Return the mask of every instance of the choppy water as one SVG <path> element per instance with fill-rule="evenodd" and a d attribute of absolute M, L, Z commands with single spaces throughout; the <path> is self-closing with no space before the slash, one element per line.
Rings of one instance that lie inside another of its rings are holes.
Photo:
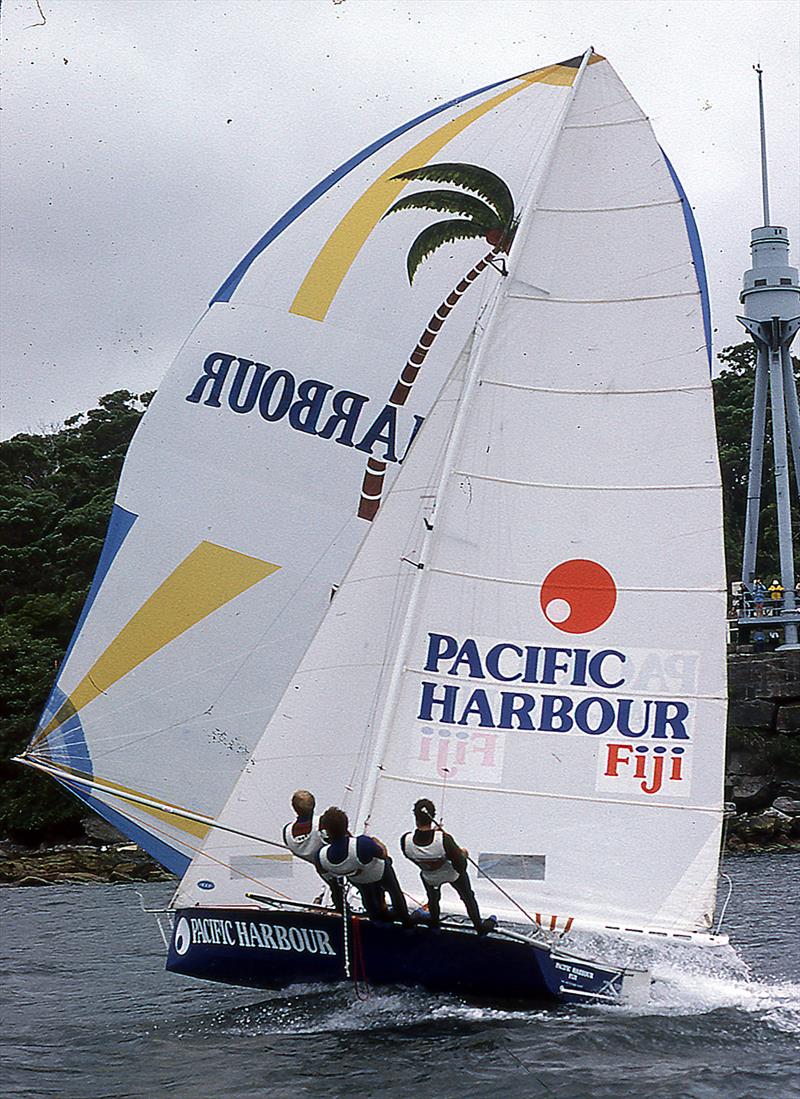
<path fill-rule="evenodd" d="M 738 950 L 712 960 L 674 952 L 657 964 L 653 1002 L 641 1009 L 580 1008 L 510 1012 L 477 1007 L 414 991 L 380 992 L 361 1003 L 340 988 L 268 994 L 202 984 L 163 971 L 163 947 L 152 917 L 142 913 L 133 886 L 83 886 L 0 890 L 0 993 L 0 1097 L 34 1099 L 212 1099 L 282 1097 L 442 1099 L 497 1096 L 506 1099 L 791 1099 L 800 1095 L 800 915 L 797 908 L 800 854 L 739 857 L 728 864 L 736 885 L 726 924 Z M 168 886 L 143 886 L 148 906 L 167 900 Z"/>

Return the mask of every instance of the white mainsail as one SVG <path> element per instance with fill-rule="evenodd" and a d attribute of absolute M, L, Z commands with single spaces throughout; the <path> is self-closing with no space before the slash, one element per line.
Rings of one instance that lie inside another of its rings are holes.
<path fill-rule="evenodd" d="M 395 382 L 433 311 L 487 248 L 472 241 L 453 242 L 410 286 L 403 262 L 409 228 L 424 223 L 424 212 L 381 221 L 407 183 L 397 175 L 437 160 L 473 163 L 497 172 L 521 196 L 557 133 L 578 69 L 578 58 L 486 87 L 434 108 L 371 144 L 308 193 L 269 230 L 226 280 L 164 379 L 127 456 L 103 557 L 89 598 L 26 759 L 51 773 L 176 872 L 184 872 L 249 759 L 329 606 L 331 590 L 340 582 L 370 525 L 357 514 L 367 458 L 385 464 L 387 489 L 501 275 L 489 265 L 448 316 L 405 403 L 389 401 Z"/>
<path fill-rule="evenodd" d="M 396 837 L 411 826 L 410 807 L 419 796 L 432 796 L 446 825 L 485 871 L 542 924 L 562 931 L 574 924 L 690 933 L 710 927 L 720 844 L 725 715 L 725 608 L 721 499 L 708 362 L 709 326 L 701 257 L 690 209 L 647 121 L 607 61 L 586 66 L 551 141 L 522 193 L 523 219 L 502 280 L 476 331 L 455 416 L 450 388 L 434 410 L 257 749 L 252 772 L 242 775 L 219 822 L 275 839 L 294 786 L 310 786 L 321 803 L 341 802 L 397 853 Z M 242 903 L 254 880 L 296 899 L 310 899 L 319 884 L 310 868 L 289 862 L 260 875 L 268 849 L 215 830 L 181 885 L 179 904 L 208 903 L 211 883 L 214 903 Z M 483 908 L 514 920 L 521 915 L 484 877 L 476 887 Z M 421 896 L 417 871 L 398 856 L 394 864 L 409 895 Z M 248 878 L 230 868 L 248 864 Z M 287 736 L 295 749 L 287 766 Z"/>

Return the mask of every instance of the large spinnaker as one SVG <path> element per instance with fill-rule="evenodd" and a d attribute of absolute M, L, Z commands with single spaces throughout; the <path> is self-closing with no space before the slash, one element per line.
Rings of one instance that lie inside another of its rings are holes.
<path fill-rule="evenodd" d="M 434 410 L 348 576 L 256 752 L 258 775 L 243 775 L 220 820 L 273 836 L 295 785 L 312 785 L 321 805 L 340 801 L 390 845 L 411 824 L 410 807 L 419 796 L 431 795 L 447 825 L 486 871 L 547 927 L 595 926 L 697 932 L 710 927 L 720 843 L 725 714 L 725 607 L 720 488 L 697 246 L 690 238 L 681 195 L 643 114 L 607 63 L 597 63 L 582 75 L 533 207 L 524 212 L 507 279 L 495 290 L 464 371 L 470 380 L 467 408 L 443 452 L 446 401 Z M 213 878 L 221 903 L 242 903 L 256 878 L 298 899 L 309 899 L 319 886 L 311 869 L 294 863 L 273 877 L 256 869 L 268 851 L 215 833 L 183 882 L 179 903 L 199 903 L 198 881 Z M 483 877 L 476 885 L 482 906 L 511 920 L 521 914 Z M 409 896 L 421 896 L 417 871 L 399 857 L 394 861 Z M 249 880 L 229 868 L 250 856 Z M 287 766 L 292 728 L 298 751 Z M 435 456 L 427 475 L 413 467 Z M 396 593 L 411 615 L 396 614 Z"/>
<path fill-rule="evenodd" d="M 296 204 L 255 246 L 225 283 L 177 357 L 144 418 L 127 457 L 107 543 L 97 577 L 27 757 L 66 784 L 175 871 L 185 870 L 250 757 L 369 526 L 356 515 L 366 457 L 385 460 L 390 483 L 500 276 L 490 269 L 453 312 L 402 410 L 387 402 L 398 375 L 438 301 L 486 249 L 479 241 L 455 244 L 409 287 L 402 261 L 407 227 L 380 220 L 405 185 L 396 175 L 441 158 L 486 165 L 519 191 L 558 127 L 578 66 L 574 60 L 501 82 L 433 109 L 366 148 Z"/>

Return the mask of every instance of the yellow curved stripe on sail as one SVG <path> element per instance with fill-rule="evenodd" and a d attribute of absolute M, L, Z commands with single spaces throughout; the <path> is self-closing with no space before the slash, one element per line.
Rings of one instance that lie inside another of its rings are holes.
<path fill-rule="evenodd" d="M 164 802 L 164 809 L 132 802 L 126 812 L 130 816 L 132 810 L 146 814 L 179 831 L 204 839 L 210 830 L 210 825 L 178 815 L 186 810 L 179 806 Z M 121 800 L 125 801 L 125 795 L 146 799 L 151 796 L 136 789 L 127 787 L 107 779 L 92 775 L 59 763 L 59 769 L 94 785 L 99 784 L 119 792 Z M 102 801 L 105 790 L 101 788 L 92 789 L 92 795 Z M 170 807 L 176 810 L 176 814 L 168 811 Z"/>
<path fill-rule="evenodd" d="M 277 571 L 280 566 L 203 540 L 176 568 L 152 594 L 109 645 L 33 743 L 37 743 L 139 665 L 190 628 L 261 580 Z"/>
<path fill-rule="evenodd" d="M 474 107 L 442 126 L 403 154 L 366 190 L 343 217 L 322 248 L 305 277 L 288 311 L 319 321 L 323 320 L 345 276 L 376 224 L 406 185 L 408 181 L 391 178 L 400 173 L 424 165 L 458 134 L 489 111 L 534 83 L 569 86 L 574 82 L 578 69 L 569 66 L 553 65 L 520 77 L 521 82 Z"/>

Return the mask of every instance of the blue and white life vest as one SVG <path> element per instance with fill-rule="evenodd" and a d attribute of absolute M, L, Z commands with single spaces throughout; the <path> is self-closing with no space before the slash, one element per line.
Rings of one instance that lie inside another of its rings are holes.
<path fill-rule="evenodd" d="M 412 832 L 404 834 L 399 841 L 403 854 L 419 867 L 423 881 L 432 885 L 440 885 L 454 882 L 459 877 L 459 873 L 445 853 L 443 833 L 436 831 L 430 844 L 425 846 L 421 846 L 414 843 Z"/>
<path fill-rule="evenodd" d="M 319 862 L 322 869 L 325 873 L 337 877 L 344 877 L 349 881 L 357 885 L 362 885 L 377 882 L 382 878 L 385 867 L 385 859 L 374 857 L 365 862 L 358 858 L 356 837 L 349 837 L 346 857 L 340 862 L 333 862 L 329 860 L 328 855 L 330 845 L 323 847 L 319 855 Z"/>
<path fill-rule="evenodd" d="M 289 822 L 283 827 L 283 842 L 292 854 L 305 861 L 314 863 L 317 852 L 328 842 L 318 828 L 319 818 L 314 818 L 310 831 L 301 836 L 292 836 L 292 829 L 296 821 Z"/>

